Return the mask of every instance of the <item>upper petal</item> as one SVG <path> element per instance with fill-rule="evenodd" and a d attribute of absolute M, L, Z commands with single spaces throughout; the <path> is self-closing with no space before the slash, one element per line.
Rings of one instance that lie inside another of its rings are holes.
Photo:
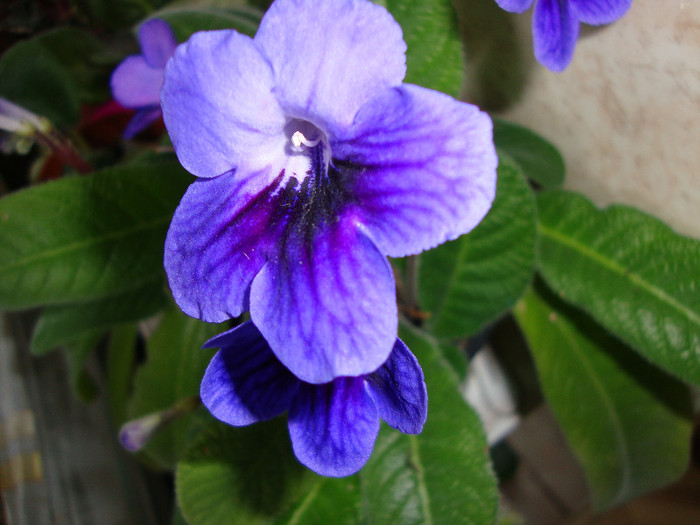
<path fill-rule="evenodd" d="M 272 70 L 251 39 L 232 30 L 197 32 L 186 43 L 179 46 L 173 58 L 168 64 L 161 98 L 164 120 L 181 164 L 190 172 L 200 177 L 213 177 L 234 169 L 252 172 L 270 164 L 270 155 L 282 153 L 286 139 L 284 132 L 285 119 L 273 92 Z"/>
<path fill-rule="evenodd" d="M 230 172 L 214 179 L 199 179 L 189 187 L 174 214 L 165 242 L 164 265 L 175 301 L 186 314 L 210 322 L 221 322 L 241 314 L 247 307 L 248 289 L 253 278 L 263 265 L 269 248 L 276 241 L 275 226 L 279 205 L 271 195 L 277 190 L 276 182 L 264 187 L 260 183 L 265 177 L 259 174 L 248 174 L 248 179 L 242 174 Z"/>
<path fill-rule="evenodd" d="M 173 54 L 177 45 L 173 32 L 169 25 L 163 19 L 151 19 L 141 25 L 138 32 L 139 40 L 143 56 L 150 66 L 156 68 L 165 69 L 166 63 Z"/>
<path fill-rule="evenodd" d="M 386 363 L 375 372 L 365 377 L 368 390 L 374 401 L 380 417 L 386 421 L 390 426 L 405 433 L 416 434 L 421 432 L 427 417 L 427 392 L 421 367 L 415 357 L 401 340 L 397 339 L 392 352 Z"/>
<path fill-rule="evenodd" d="M 356 376 L 374 371 L 386 360 L 393 346 L 398 324 L 393 275 L 387 260 L 364 233 L 357 228 L 351 218 L 325 220 L 310 213 L 305 218 L 311 222 L 294 224 L 279 240 L 279 255 L 268 261 L 251 285 L 250 304 L 251 317 L 283 364 L 302 380 L 311 383 L 323 383 L 339 376 Z"/>
<path fill-rule="evenodd" d="M 160 102 L 160 91 L 163 84 L 164 73 L 162 69 L 151 67 L 141 55 L 134 55 L 125 59 L 114 71 L 111 78 L 111 86 L 113 97 L 122 105 L 129 108 L 139 108 L 147 106 L 157 106 Z"/>
<path fill-rule="evenodd" d="M 288 409 L 300 383 L 276 358 L 259 332 L 251 322 L 247 322 L 219 335 L 205 343 L 204 348 L 221 348 L 210 362 L 201 383 L 200 394 L 203 403 L 216 418 L 230 425 L 241 426 L 272 418 Z"/>
<path fill-rule="evenodd" d="M 528 9 L 532 4 L 534 0 L 496 0 L 497 4 L 503 9 L 507 11 L 517 13 L 521 13 Z"/>
<path fill-rule="evenodd" d="M 337 127 L 345 127 L 351 123 L 357 111 L 364 103 L 386 87 L 400 84 L 405 75 L 405 44 L 400 26 L 384 8 L 365 0 L 278 0 L 273 3 L 261 22 L 255 40 L 273 67 L 278 98 L 290 115 L 312 121 L 331 135 Z"/>
<path fill-rule="evenodd" d="M 535 6 L 533 18 L 533 35 L 535 54 L 537 60 L 554 72 L 562 72 L 572 60 L 579 31 L 579 23 L 568 2 L 562 2 L 558 0 L 538 0 Z"/>
<path fill-rule="evenodd" d="M 379 420 L 373 400 L 365 393 L 362 378 L 339 378 L 332 382 L 321 385 L 302 384 L 289 409 L 289 430 L 294 452 L 300 462 L 321 475 L 336 477 L 348 476 L 360 470 L 370 457 L 379 428 Z"/>
<path fill-rule="evenodd" d="M 587 24 L 598 25 L 611 23 L 620 18 L 625 14 L 632 4 L 632 0 L 570 0 L 572 10 L 575 14 L 579 21 Z"/>
<path fill-rule="evenodd" d="M 492 137 L 492 124 L 490 118 L 473 106 L 456 100 L 442 93 L 411 85 L 405 85 L 399 88 L 389 89 L 365 105 L 358 114 L 353 126 L 332 145 L 333 158 L 364 168 L 362 175 L 356 178 L 351 191 L 357 202 L 358 214 L 382 252 L 395 257 L 416 253 L 457 237 L 473 229 L 488 211 L 495 196 L 497 159 Z"/>

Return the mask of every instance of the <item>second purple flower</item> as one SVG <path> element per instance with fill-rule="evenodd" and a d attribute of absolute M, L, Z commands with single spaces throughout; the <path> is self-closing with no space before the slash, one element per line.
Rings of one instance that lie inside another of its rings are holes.
<path fill-rule="evenodd" d="M 178 48 L 167 68 L 161 98 L 165 123 L 182 166 L 199 178 L 187 191 L 173 217 L 165 247 L 165 266 L 174 298 L 186 314 L 216 323 L 239 315 L 246 309 L 279 360 L 304 383 L 325 383 L 341 376 L 357 376 L 373 372 L 387 360 L 395 343 L 398 323 L 393 273 L 385 256 L 399 257 L 420 252 L 472 230 L 489 210 L 495 191 L 497 161 L 489 117 L 475 107 L 422 87 L 404 84 L 406 47 L 400 27 L 385 9 L 365 0 L 277 0 L 268 10 L 254 39 L 231 30 L 199 33 Z"/>

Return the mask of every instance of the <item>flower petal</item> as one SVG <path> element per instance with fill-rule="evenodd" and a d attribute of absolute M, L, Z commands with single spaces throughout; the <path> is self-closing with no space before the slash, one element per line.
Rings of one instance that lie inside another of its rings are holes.
<path fill-rule="evenodd" d="M 358 203 L 361 219 L 382 252 L 393 257 L 417 253 L 468 232 L 477 225 L 489 209 L 495 195 L 497 158 L 492 140 L 492 126 L 490 118 L 473 106 L 453 99 L 447 95 L 413 85 L 387 90 L 364 106 L 357 115 L 354 125 L 331 146 L 334 158 L 364 168 L 364 173 L 356 179 L 351 192 Z"/>
<path fill-rule="evenodd" d="M 379 428 L 379 420 L 373 400 L 365 393 L 362 378 L 339 378 L 331 383 L 320 385 L 301 384 L 299 390 L 290 407 L 288 425 L 294 452 L 300 462 L 319 474 L 326 476 L 338 477 L 347 476 L 360 470 L 370 457 Z"/>
<path fill-rule="evenodd" d="M 159 105 L 157 106 L 151 106 L 138 110 L 127 126 L 123 134 L 125 139 L 130 139 L 135 135 L 147 127 L 161 117 L 162 113 Z"/>
<path fill-rule="evenodd" d="M 385 361 L 392 349 L 398 325 L 393 275 L 387 260 L 376 248 L 372 241 L 349 220 L 341 220 L 336 223 L 322 225 L 312 224 L 318 228 L 315 232 L 303 226 L 288 233 L 280 239 L 280 257 L 269 260 L 252 283 L 250 297 L 250 316 L 282 363 L 302 380 L 311 383 L 324 383 L 340 376 L 356 376 L 374 371 Z"/>
<path fill-rule="evenodd" d="M 498 5 L 503 9 L 510 12 L 517 13 L 522 13 L 532 6 L 533 0 L 495 0 Z"/>
<path fill-rule="evenodd" d="M 374 401 L 380 417 L 386 421 L 390 426 L 399 430 L 404 433 L 417 434 L 421 432 L 427 417 L 427 393 L 423 375 L 420 365 L 415 357 L 401 340 L 397 339 L 393 350 L 387 362 L 375 372 L 365 377 L 368 390 Z"/>
<path fill-rule="evenodd" d="M 189 171 L 198 177 L 213 177 L 234 169 L 251 173 L 271 164 L 270 156 L 282 154 L 287 138 L 284 134 L 285 119 L 273 93 L 272 70 L 251 39 L 232 30 L 197 32 L 186 43 L 179 46 L 174 57 L 168 64 L 161 99 L 165 123 L 181 164 Z"/>
<path fill-rule="evenodd" d="M 151 67 L 141 55 L 133 55 L 125 59 L 114 71 L 111 78 L 111 87 L 113 96 L 122 106 L 130 108 L 159 105 L 160 101 L 160 91 L 163 84 L 164 73 L 162 69 Z"/>
<path fill-rule="evenodd" d="M 247 179 L 237 173 L 232 172 L 213 179 L 200 179 L 193 183 L 186 192 L 174 214 L 166 239 L 164 265 L 175 301 L 186 314 L 209 322 L 221 322 L 241 314 L 247 307 L 248 290 L 251 282 L 266 260 L 266 251 L 276 240 L 274 226 L 278 202 L 271 198 L 277 187 L 275 183 L 263 188 L 258 184 L 264 177 L 253 174 Z"/>
<path fill-rule="evenodd" d="M 272 418 L 287 410 L 301 383 L 284 367 L 274 355 L 256 327 L 249 321 L 237 327 L 218 335 L 205 343 L 204 348 L 221 347 L 210 363 L 201 382 L 200 395 L 203 403 L 216 418 L 230 425 L 241 426 Z"/>
<path fill-rule="evenodd" d="M 562 72 L 568 65 L 572 59 L 579 31 L 579 23 L 568 2 L 562 2 L 558 0 L 538 0 L 535 6 L 533 21 L 533 34 L 535 54 L 537 60 L 554 72 Z"/>
<path fill-rule="evenodd" d="M 139 28 L 138 35 L 142 53 L 147 63 L 154 68 L 165 69 L 166 63 L 173 54 L 177 45 L 173 32 L 168 23 L 160 19 L 151 19 L 142 24 Z"/>
<path fill-rule="evenodd" d="M 399 85 L 405 76 L 405 44 L 400 26 L 384 8 L 363 0 L 276 0 L 264 17 L 254 39 L 274 69 L 277 95 L 289 115 L 311 121 L 331 136 L 336 128 L 350 125 L 358 109 L 368 100 L 387 87 Z"/>
<path fill-rule="evenodd" d="M 607 24 L 615 21 L 623 16 L 631 6 L 633 0 L 570 0 L 572 10 L 580 21 L 587 24 L 596 25 Z"/>

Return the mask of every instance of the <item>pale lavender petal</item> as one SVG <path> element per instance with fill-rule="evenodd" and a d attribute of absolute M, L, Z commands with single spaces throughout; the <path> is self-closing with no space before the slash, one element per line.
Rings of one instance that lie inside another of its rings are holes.
<path fill-rule="evenodd" d="M 247 322 L 219 335 L 205 343 L 204 348 L 221 348 L 210 362 L 201 383 L 200 394 L 203 403 L 216 418 L 230 425 L 241 426 L 272 418 L 287 410 L 301 382 L 283 367 L 271 351 L 259 332 L 251 322 Z"/>
<path fill-rule="evenodd" d="M 147 127 L 161 117 L 162 113 L 159 105 L 144 108 L 137 111 L 127 126 L 123 134 L 125 139 L 130 139 L 135 135 Z"/>
<path fill-rule="evenodd" d="M 522 13 L 532 6 L 533 0 L 495 0 L 500 7 L 505 10 L 510 12 L 517 13 Z"/>
<path fill-rule="evenodd" d="M 142 24 L 139 29 L 138 34 L 142 53 L 147 63 L 154 68 L 164 69 L 168 60 L 173 54 L 177 45 L 173 32 L 169 25 L 164 20 L 158 19 L 151 19 Z"/>
<path fill-rule="evenodd" d="M 427 416 L 427 393 L 422 370 L 416 358 L 401 340 L 397 339 L 393 350 L 387 362 L 375 372 L 365 377 L 368 390 L 374 401 L 379 415 L 387 424 L 405 433 L 416 434 L 421 432 Z"/>
<path fill-rule="evenodd" d="M 122 105 L 129 108 L 141 108 L 145 106 L 152 106 L 160 104 L 160 92 L 163 82 L 164 73 L 162 69 L 151 67 L 141 55 L 135 55 L 126 58 L 114 71 L 111 78 L 111 87 L 114 98 Z"/>
<path fill-rule="evenodd" d="M 398 324 L 393 274 L 387 260 L 377 249 L 373 243 L 352 221 L 352 217 L 344 219 L 318 217 L 311 212 L 303 223 L 286 232 L 279 242 L 280 254 L 267 263 L 253 281 L 250 297 L 251 318 L 283 364 L 302 380 L 311 383 L 325 383 L 339 376 L 356 376 L 374 371 L 385 361 L 392 349 Z"/>
<path fill-rule="evenodd" d="M 578 20 L 587 24 L 596 25 L 607 24 L 615 21 L 622 17 L 628 10 L 632 4 L 632 0 L 570 0 L 571 8 Z"/>
<path fill-rule="evenodd" d="M 289 430 L 294 452 L 301 463 L 321 475 L 335 477 L 347 476 L 359 471 L 370 457 L 379 428 L 379 420 L 374 403 L 365 391 L 362 378 L 339 378 L 331 383 L 320 385 L 302 384 L 289 409 Z"/>
<path fill-rule="evenodd" d="M 180 161 L 187 170 L 200 177 L 213 177 L 234 169 L 248 173 L 259 172 L 283 154 L 288 140 L 284 133 L 286 119 L 279 106 L 274 93 L 271 67 L 250 38 L 231 30 L 198 32 L 185 43 L 179 46 L 174 57 L 168 64 L 161 99 L 165 123 Z"/>
<path fill-rule="evenodd" d="M 387 87 L 399 85 L 405 76 L 405 46 L 400 26 L 384 8 L 364 0 L 319 1 L 315 0 L 276 0 L 264 17 L 254 39 L 274 69 L 277 95 L 288 114 L 314 122 L 332 135 L 335 129 L 351 124 L 355 114 L 365 102 Z"/>
<path fill-rule="evenodd" d="M 492 140 L 492 124 L 490 118 L 473 106 L 456 100 L 442 93 L 411 85 L 387 90 L 364 106 L 358 114 L 354 124 L 331 145 L 334 157 L 339 161 L 363 167 L 364 171 L 355 179 L 351 192 L 357 204 L 357 213 L 382 252 L 394 257 L 417 253 L 468 232 L 478 224 L 489 209 L 495 195 L 497 158 Z"/>
<path fill-rule="evenodd" d="M 563 2 L 559 0 L 538 0 L 535 6 L 533 21 L 533 34 L 535 54 L 537 60 L 554 72 L 562 72 L 568 65 L 572 59 L 579 31 L 579 23 L 568 2 Z"/>
<path fill-rule="evenodd" d="M 264 264 L 268 250 L 276 240 L 275 230 L 279 209 L 284 203 L 271 198 L 277 187 L 275 183 L 266 188 L 255 184 L 266 177 L 251 175 L 250 180 L 236 173 L 228 173 L 216 178 L 198 180 L 190 186 L 176 210 L 166 238 L 164 264 L 174 299 L 180 308 L 188 315 L 210 322 L 221 322 L 241 314 L 247 307 L 248 292 L 252 279 Z"/>

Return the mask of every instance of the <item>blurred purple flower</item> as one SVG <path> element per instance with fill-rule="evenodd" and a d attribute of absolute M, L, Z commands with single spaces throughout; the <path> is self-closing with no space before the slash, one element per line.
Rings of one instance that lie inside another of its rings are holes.
<path fill-rule="evenodd" d="M 533 34 L 535 53 L 537 60 L 554 72 L 561 72 L 568 66 L 572 59 L 579 32 L 579 24 L 600 25 L 612 23 L 623 16 L 631 6 L 632 0 L 496 0 L 500 7 L 509 12 L 521 13 L 527 10 L 536 1 L 533 17 Z"/>
<path fill-rule="evenodd" d="M 288 410 L 288 426 L 294 452 L 300 462 L 321 475 L 339 477 L 350 475 L 361 469 L 371 454 L 378 431 L 380 418 L 392 427 L 409 434 L 421 433 L 427 414 L 427 395 L 422 371 L 416 359 L 403 342 L 397 339 L 386 363 L 373 373 L 358 377 L 339 377 L 326 384 L 310 384 L 299 380 L 279 362 L 253 323 L 248 322 L 208 340 L 204 348 L 222 348 L 212 359 L 202 381 L 200 392 L 203 403 L 215 417 L 230 425 L 243 426 L 272 418 Z"/>
<path fill-rule="evenodd" d="M 129 56 L 116 68 L 111 77 L 111 87 L 113 96 L 122 106 L 138 110 L 124 132 L 124 137 L 129 139 L 155 121 L 161 116 L 160 101 L 160 93 L 163 82 L 166 63 L 175 51 L 177 44 L 170 26 L 164 21 L 160 19 L 151 19 L 140 26 L 138 33 L 142 54 Z"/>
<path fill-rule="evenodd" d="M 174 298 L 185 314 L 216 323 L 250 310 L 251 317 L 279 360 L 304 382 L 324 384 L 339 376 L 357 376 L 372 372 L 385 362 L 394 346 L 398 325 L 393 272 L 386 258 L 414 254 L 464 234 L 476 226 L 489 209 L 495 193 L 497 163 L 490 118 L 475 107 L 440 93 L 401 82 L 405 75 L 405 45 L 400 27 L 384 8 L 365 0 L 276 0 L 268 10 L 254 39 L 231 30 L 198 33 L 178 48 L 167 68 L 161 97 L 165 123 L 181 164 L 199 178 L 190 186 L 175 213 L 166 239 L 164 263 Z"/>

